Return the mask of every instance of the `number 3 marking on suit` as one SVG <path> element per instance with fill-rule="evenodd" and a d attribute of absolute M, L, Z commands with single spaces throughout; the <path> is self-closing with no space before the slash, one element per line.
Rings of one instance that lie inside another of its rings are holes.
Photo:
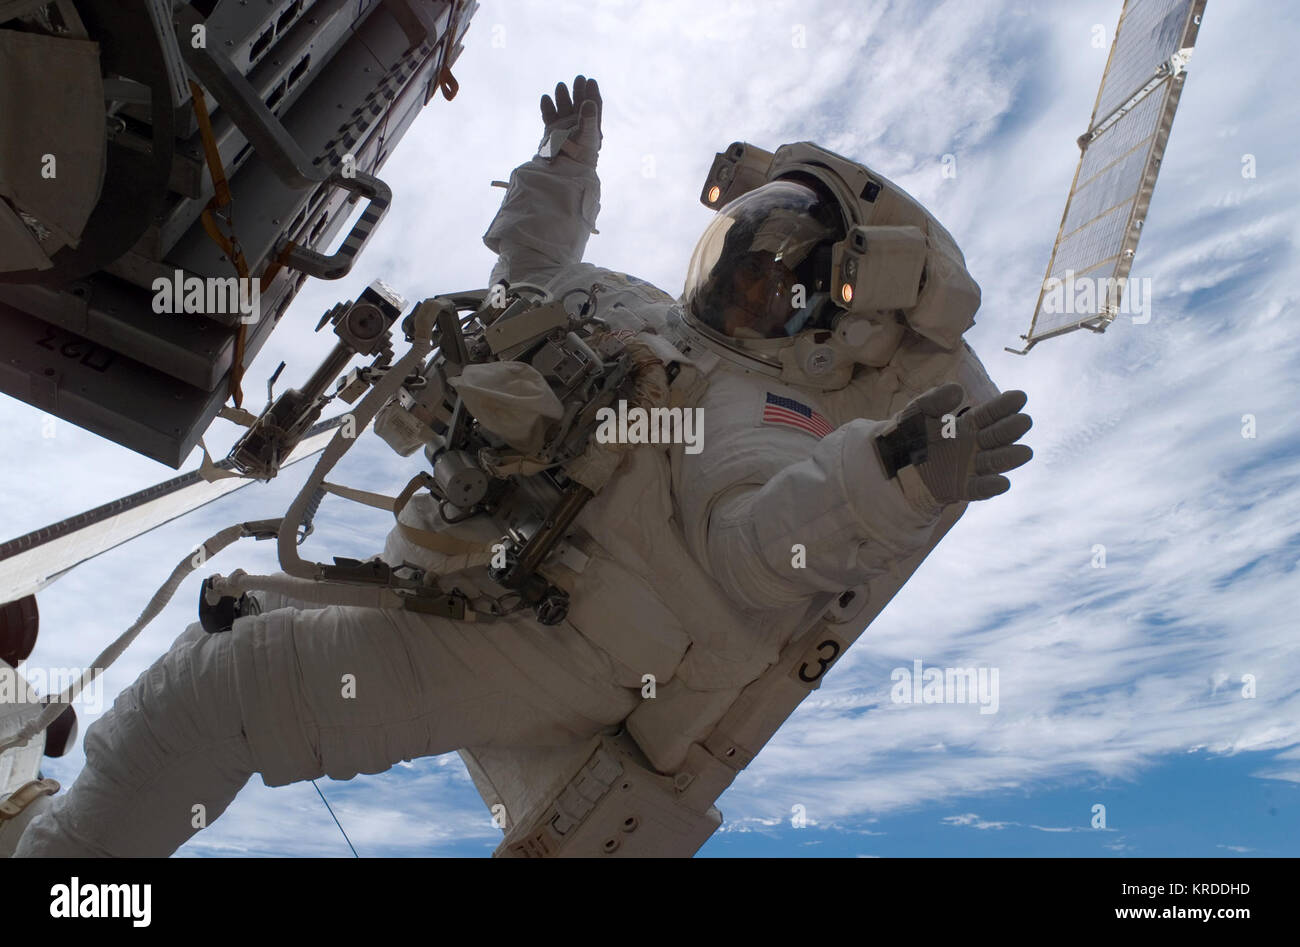
<path fill-rule="evenodd" d="M 806 662 L 800 666 L 798 673 L 798 679 L 806 683 L 814 683 L 824 674 L 830 665 L 840 653 L 841 647 L 839 643 L 833 639 L 826 639 L 817 646 L 816 651 L 819 656 L 817 663 L 817 670 L 810 677 L 807 673 L 810 665 Z M 830 648 L 830 653 L 823 656 L 823 649 Z"/>

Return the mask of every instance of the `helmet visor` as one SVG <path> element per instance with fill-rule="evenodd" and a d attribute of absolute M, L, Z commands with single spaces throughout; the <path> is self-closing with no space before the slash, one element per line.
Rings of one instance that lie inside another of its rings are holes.
<path fill-rule="evenodd" d="M 807 328 L 823 328 L 835 312 L 829 297 L 831 247 L 844 236 L 844 225 L 836 201 L 802 182 L 780 179 L 750 191 L 722 208 L 703 233 L 690 262 L 684 293 L 685 308 L 695 319 L 722 335 L 739 339 L 766 339 L 790 337 Z"/>

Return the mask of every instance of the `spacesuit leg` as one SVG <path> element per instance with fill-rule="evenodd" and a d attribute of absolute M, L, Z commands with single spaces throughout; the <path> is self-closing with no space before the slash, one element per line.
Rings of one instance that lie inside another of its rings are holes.
<path fill-rule="evenodd" d="M 255 771 L 271 787 L 325 775 L 338 779 L 384 771 L 397 762 L 475 745 L 561 745 L 587 738 L 622 720 L 639 701 L 635 690 L 616 685 L 609 658 L 562 626 L 544 627 L 523 619 L 479 624 L 458 622 L 397 610 L 332 607 L 309 611 L 287 608 L 237 620 L 229 632 L 206 636 L 192 627 L 86 731 L 86 766 L 70 790 L 27 827 L 15 854 L 41 856 L 164 856 L 219 816 Z"/>

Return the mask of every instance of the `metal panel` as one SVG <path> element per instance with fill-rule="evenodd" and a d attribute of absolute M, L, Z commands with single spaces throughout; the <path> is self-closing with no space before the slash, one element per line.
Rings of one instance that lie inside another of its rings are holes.
<path fill-rule="evenodd" d="M 176 445 L 197 417 L 205 414 L 211 400 L 214 415 L 225 396 L 179 384 L 165 375 L 66 330 L 55 328 L 0 302 L 0 336 L 6 341 L 6 358 L 0 361 L 0 389 L 38 408 L 71 421 L 92 432 L 120 443 L 128 443 L 137 451 L 176 468 L 185 458 Z"/>
<path fill-rule="evenodd" d="M 222 326 L 200 315 L 187 313 L 160 314 L 153 311 L 148 299 L 141 300 L 142 291 L 107 274 L 96 274 L 60 291 L 44 286 L 0 284 L 0 299 L 41 319 L 113 351 L 136 358 L 144 364 L 204 391 L 212 391 L 231 366 L 233 355 L 233 338 Z M 165 275 L 170 280 L 175 272 L 167 269 Z"/>
<path fill-rule="evenodd" d="M 6 342 L 6 358 L 0 361 L 0 391 L 175 468 L 179 467 L 228 396 L 224 386 L 208 391 L 181 383 L 166 374 L 72 332 L 51 325 L 4 303 L 0 303 L 0 337 Z M 272 314 L 249 326 L 244 363 L 250 365 L 293 296 L 295 274 L 281 272 L 263 295 L 264 312 Z"/>

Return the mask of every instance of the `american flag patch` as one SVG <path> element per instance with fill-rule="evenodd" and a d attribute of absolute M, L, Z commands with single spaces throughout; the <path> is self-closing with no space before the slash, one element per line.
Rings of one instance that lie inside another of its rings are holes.
<path fill-rule="evenodd" d="M 833 428 L 824 416 L 810 407 L 792 398 L 780 396 L 767 392 L 763 407 L 762 422 L 766 424 L 783 425 L 790 426 L 822 438 L 832 433 Z"/>

